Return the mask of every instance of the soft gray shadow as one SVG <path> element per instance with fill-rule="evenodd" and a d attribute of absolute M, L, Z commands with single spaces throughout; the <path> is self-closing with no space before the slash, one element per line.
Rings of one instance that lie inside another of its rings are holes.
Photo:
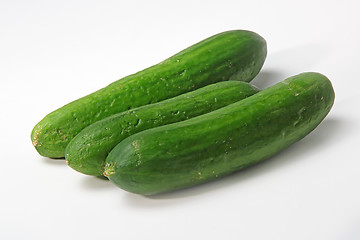
<path fill-rule="evenodd" d="M 277 71 L 278 70 L 264 69 L 266 70 L 262 70 L 251 82 L 251 84 L 257 87 L 262 90 L 279 82 L 285 79 L 287 77 L 286 76 L 285 72 Z"/>
<path fill-rule="evenodd" d="M 84 175 L 84 177 L 82 181 L 82 184 L 85 188 L 93 190 L 103 190 L 111 188 L 113 188 L 113 186 L 110 182 L 106 177 L 102 176 L 94 177 L 96 176 L 90 176 Z"/>
<path fill-rule="evenodd" d="M 303 45 L 297 46 L 274 52 L 268 54 L 266 61 L 263 68 L 260 72 L 254 79 L 251 83 L 261 89 L 264 89 L 277 83 L 291 76 L 299 74 L 303 72 L 313 71 L 317 71 L 317 65 L 328 55 L 329 49 L 326 45 L 320 44 L 307 44 Z"/>
<path fill-rule="evenodd" d="M 67 166 L 64 158 L 60 158 L 52 159 L 54 158 L 41 157 L 43 162 L 46 164 L 51 165 L 57 165 L 61 166 L 59 165 Z"/>
<path fill-rule="evenodd" d="M 336 136 L 350 130 L 345 128 L 350 125 L 343 119 L 329 118 L 323 121 L 315 130 L 303 139 L 268 159 L 256 165 L 217 180 L 192 187 L 184 189 L 152 196 L 141 196 L 133 194 L 127 194 L 126 197 L 131 205 L 146 207 L 153 207 L 171 204 L 171 201 L 162 201 L 165 200 L 186 198 L 207 193 L 221 188 L 225 188 L 235 184 L 244 184 L 248 180 L 266 172 L 274 170 L 280 167 L 285 167 L 290 164 L 294 164 L 294 161 L 306 161 L 306 155 L 310 155 L 312 152 L 324 147 L 328 146 L 330 142 L 339 140 Z"/>
<path fill-rule="evenodd" d="M 274 52 L 269 54 L 266 60 L 265 67 L 268 67 L 278 69 L 284 69 L 284 70 L 288 69 L 302 71 L 307 71 L 307 69 L 314 69 L 329 53 L 329 47 L 323 44 L 305 44 L 297 46 Z"/>

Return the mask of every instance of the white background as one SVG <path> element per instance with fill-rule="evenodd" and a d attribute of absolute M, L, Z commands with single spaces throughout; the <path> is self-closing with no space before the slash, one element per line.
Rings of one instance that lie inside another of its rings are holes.
<path fill-rule="evenodd" d="M 0 0 L 0 172 L 0 239 L 208 239 L 274 239 L 360 240 L 360 157 L 358 153 L 360 136 L 359 84 L 360 52 L 360 2 L 356 0 L 319 0 L 283 1 L 279 0 L 213 1 L 209 0 L 155 1 L 98 1 L 92 0 L 52 1 Z M 125 192 L 105 180 L 80 174 L 68 167 L 63 160 L 53 160 L 39 156 L 31 144 L 30 135 L 33 126 L 48 113 L 69 102 L 105 86 L 113 81 L 152 65 L 201 40 L 217 33 L 233 29 L 247 29 L 257 32 L 268 41 L 268 56 L 262 71 L 252 84 L 265 88 L 290 76 L 306 71 L 319 71 L 330 78 L 336 91 L 336 100 L 332 111 L 317 129 L 304 139 L 260 165 L 208 184 L 152 197 L 146 197 Z"/>

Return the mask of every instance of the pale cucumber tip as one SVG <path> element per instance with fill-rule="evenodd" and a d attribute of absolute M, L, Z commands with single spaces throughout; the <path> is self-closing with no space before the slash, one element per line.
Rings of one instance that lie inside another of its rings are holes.
<path fill-rule="evenodd" d="M 31 137 L 32 145 L 35 147 L 37 147 L 39 144 L 40 146 L 39 141 L 39 137 L 41 133 L 42 128 L 41 127 L 38 123 L 37 125 L 35 125 L 31 133 Z"/>
<path fill-rule="evenodd" d="M 107 162 L 105 165 L 103 174 L 104 176 L 109 178 L 111 175 L 115 174 L 115 165 L 111 163 Z"/>

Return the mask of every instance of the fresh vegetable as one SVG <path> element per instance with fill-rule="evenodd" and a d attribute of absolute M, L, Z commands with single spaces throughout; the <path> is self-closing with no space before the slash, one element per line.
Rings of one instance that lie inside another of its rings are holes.
<path fill-rule="evenodd" d="M 334 102 L 334 93 L 331 82 L 324 76 L 318 73 L 304 73 L 289 78 L 243 100 L 203 115 L 188 120 L 146 130 L 131 136 L 122 141 L 111 151 L 106 160 L 104 175 L 121 188 L 131 192 L 147 195 L 155 194 L 195 185 L 215 179 L 255 164 L 271 156 L 306 136 L 319 124 L 329 112 Z"/>
<path fill-rule="evenodd" d="M 254 32 L 238 30 L 220 33 L 204 40 L 186 49 L 158 64 L 139 72 L 121 79 L 91 94 L 72 102 L 49 114 L 36 125 L 32 131 L 31 138 L 33 144 L 39 153 L 43 156 L 54 158 L 60 158 L 65 156 L 65 149 L 71 139 L 77 135 L 84 128 L 95 122 L 115 114 L 137 107 L 161 101 L 220 81 L 233 80 L 248 82 L 254 78 L 260 70 L 266 57 L 266 43 L 264 39 Z"/>
<path fill-rule="evenodd" d="M 230 104 L 257 93 L 259 90 L 250 84 L 238 81 L 226 81 L 210 85 L 188 93 L 166 100 L 156 103 L 143 106 L 114 115 L 94 123 L 84 129 L 70 141 L 65 152 L 65 157 L 69 166 L 82 173 L 90 175 L 102 175 L 104 170 L 104 163 L 108 154 L 120 141 L 133 134 L 147 129 L 180 121 L 188 119 L 214 110 Z"/>

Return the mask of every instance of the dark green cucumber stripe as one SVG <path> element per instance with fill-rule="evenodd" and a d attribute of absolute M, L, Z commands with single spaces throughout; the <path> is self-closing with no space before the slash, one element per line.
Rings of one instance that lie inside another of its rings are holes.
<path fill-rule="evenodd" d="M 250 96 L 260 91 L 250 84 L 244 82 L 232 81 L 227 81 L 210 85 L 188 93 L 183 94 L 173 98 L 156 103 L 143 106 L 124 112 L 116 114 L 94 123 L 84 129 L 70 141 L 65 151 L 65 155 L 68 165 L 79 172 L 90 175 L 102 175 L 104 170 L 103 168 L 105 160 L 109 152 L 121 141 L 132 134 L 151 128 L 184 120 L 212 111 L 240 100 Z"/>
<path fill-rule="evenodd" d="M 198 43 L 160 63 L 137 73 L 123 78 L 102 89 L 68 104 L 61 108 L 49 114 L 34 127 L 31 137 L 34 146 L 41 155 L 55 158 L 64 157 L 65 148 L 71 139 L 83 129 L 91 124 L 108 116 L 140 106 L 161 101 L 202 87 L 216 82 L 228 80 L 238 80 L 248 82 L 253 79 L 260 70 L 266 57 L 266 42 L 262 37 L 255 33 L 247 31 L 236 30 L 218 34 Z"/>
<path fill-rule="evenodd" d="M 128 137 L 117 145 L 108 155 L 105 166 L 105 175 L 115 184 L 128 191 L 145 195 L 163 192 L 194 185 L 220 177 L 252 165 L 271 156 L 304 137 L 316 127 L 330 111 L 334 100 L 334 92 L 330 81 L 323 75 L 316 73 L 305 73 L 290 78 L 243 100 L 206 114 L 184 121 L 146 130 Z"/>

